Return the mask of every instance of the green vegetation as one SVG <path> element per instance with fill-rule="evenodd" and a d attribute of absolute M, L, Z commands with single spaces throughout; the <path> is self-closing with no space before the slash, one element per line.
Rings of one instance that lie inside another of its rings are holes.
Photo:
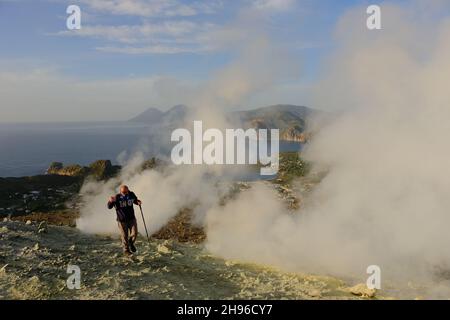
<path fill-rule="evenodd" d="M 49 175 L 40 175 L 36 176 L 17 178 L 0 178 L 0 188 L 2 191 L 0 194 L 0 216 L 8 213 L 19 214 L 23 214 L 35 211 L 47 211 L 58 210 L 64 208 L 64 203 L 68 200 L 75 194 L 77 194 L 82 184 L 83 179 L 80 177 Z"/>
<path fill-rule="evenodd" d="M 280 165 L 278 174 L 277 178 L 277 182 L 282 184 L 289 183 L 296 177 L 302 177 L 308 174 L 311 167 L 310 163 L 307 162 L 301 158 L 299 152 L 284 152 L 280 154 Z"/>
<path fill-rule="evenodd" d="M 98 180 L 103 180 L 111 177 L 117 174 L 120 170 L 120 166 L 114 166 L 112 165 L 110 160 L 98 160 L 94 162 L 89 166 L 88 174 Z"/>

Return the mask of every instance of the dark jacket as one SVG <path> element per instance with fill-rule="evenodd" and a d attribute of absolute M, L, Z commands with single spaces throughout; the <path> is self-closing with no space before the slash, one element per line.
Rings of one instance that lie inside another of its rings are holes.
<path fill-rule="evenodd" d="M 117 217 L 117 221 L 124 222 L 131 221 L 135 219 L 134 207 L 133 206 L 134 204 L 138 205 L 138 198 L 134 193 L 130 191 L 127 195 L 117 194 L 116 197 L 116 201 L 113 202 L 109 201 L 107 205 L 108 209 L 112 209 L 113 207 L 116 209 Z"/>

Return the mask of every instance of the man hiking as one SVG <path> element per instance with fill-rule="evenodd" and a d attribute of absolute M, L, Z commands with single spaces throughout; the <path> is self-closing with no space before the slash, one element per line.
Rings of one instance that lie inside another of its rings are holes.
<path fill-rule="evenodd" d="M 137 197 L 134 193 L 129 190 L 128 186 L 122 185 L 120 188 L 120 193 L 110 198 L 107 205 L 108 209 L 112 209 L 114 207 L 116 210 L 117 216 L 117 220 L 120 232 L 124 253 L 128 255 L 132 253 L 136 252 L 136 248 L 134 244 L 136 240 L 138 232 L 137 227 L 137 223 L 134 211 L 133 205 L 141 205 L 142 203 Z"/>

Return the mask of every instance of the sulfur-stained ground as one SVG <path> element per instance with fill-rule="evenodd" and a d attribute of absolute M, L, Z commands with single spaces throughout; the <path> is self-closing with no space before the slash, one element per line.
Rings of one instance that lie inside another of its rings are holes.
<path fill-rule="evenodd" d="M 138 253 L 131 258 L 124 257 L 121 252 L 119 241 L 115 237 L 86 235 L 73 228 L 68 227 L 48 226 L 47 231 L 39 233 L 37 223 L 27 224 L 17 221 L 0 221 L 0 299 L 350 299 L 359 298 L 347 292 L 345 282 L 333 278 L 283 272 L 270 268 L 227 261 L 209 255 L 200 244 L 182 244 L 174 241 L 152 240 L 150 244 L 146 242 L 138 241 Z M 67 265 L 77 265 L 81 271 L 81 289 L 69 290 L 65 281 L 71 275 L 67 273 Z"/>

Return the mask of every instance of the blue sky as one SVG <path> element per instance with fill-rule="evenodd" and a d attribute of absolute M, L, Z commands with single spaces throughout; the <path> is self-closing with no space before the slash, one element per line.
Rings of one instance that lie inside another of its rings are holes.
<path fill-rule="evenodd" d="M 217 33 L 233 26 L 240 17 L 255 13 L 263 24 L 264 32 L 279 46 L 300 62 L 301 72 L 284 85 L 292 88 L 306 86 L 317 77 L 320 64 L 334 45 L 333 34 L 338 19 L 348 10 L 357 5 L 365 6 L 378 1 L 352 0 L 245 0 L 241 1 L 205 0 L 88 0 L 81 1 L 45 0 L 0 0 L 0 35 L 2 46 L 0 53 L 0 69 L 3 79 L 14 76 L 16 80 L 25 77 L 24 83 L 30 82 L 30 87 L 34 87 L 32 79 L 41 79 L 39 86 L 48 79 L 48 83 L 68 83 L 74 86 L 88 84 L 104 86 L 100 94 L 106 92 L 105 84 L 112 81 L 117 84 L 128 79 L 154 81 L 159 78 L 169 78 L 184 83 L 198 83 L 207 80 L 216 70 L 220 70 L 234 59 L 236 52 L 217 40 Z M 37 108 L 25 100 L 17 103 L 12 96 L 8 101 L 13 108 L 2 106 L 2 121 L 34 121 L 39 113 L 47 120 L 69 120 L 100 119 L 116 120 L 122 117 L 122 110 L 108 110 L 106 117 L 103 110 L 99 109 L 88 114 L 70 112 L 52 107 L 39 105 L 50 95 L 43 87 L 35 99 Z M 168 108 L 172 102 L 146 95 L 130 102 L 132 112 L 139 112 L 150 106 Z M 66 30 L 66 9 L 69 4 L 79 5 L 82 13 L 82 30 Z M 280 89 L 267 104 L 276 102 L 304 104 L 301 94 L 283 94 L 286 90 Z M 248 107 L 253 107 L 262 102 L 263 98 L 254 100 Z M 48 103 L 57 104 L 61 100 L 50 99 Z M 100 99 L 99 104 L 108 102 Z M 26 86 L 21 92 L 28 91 Z M 38 114 L 36 108 L 42 109 Z"/>

